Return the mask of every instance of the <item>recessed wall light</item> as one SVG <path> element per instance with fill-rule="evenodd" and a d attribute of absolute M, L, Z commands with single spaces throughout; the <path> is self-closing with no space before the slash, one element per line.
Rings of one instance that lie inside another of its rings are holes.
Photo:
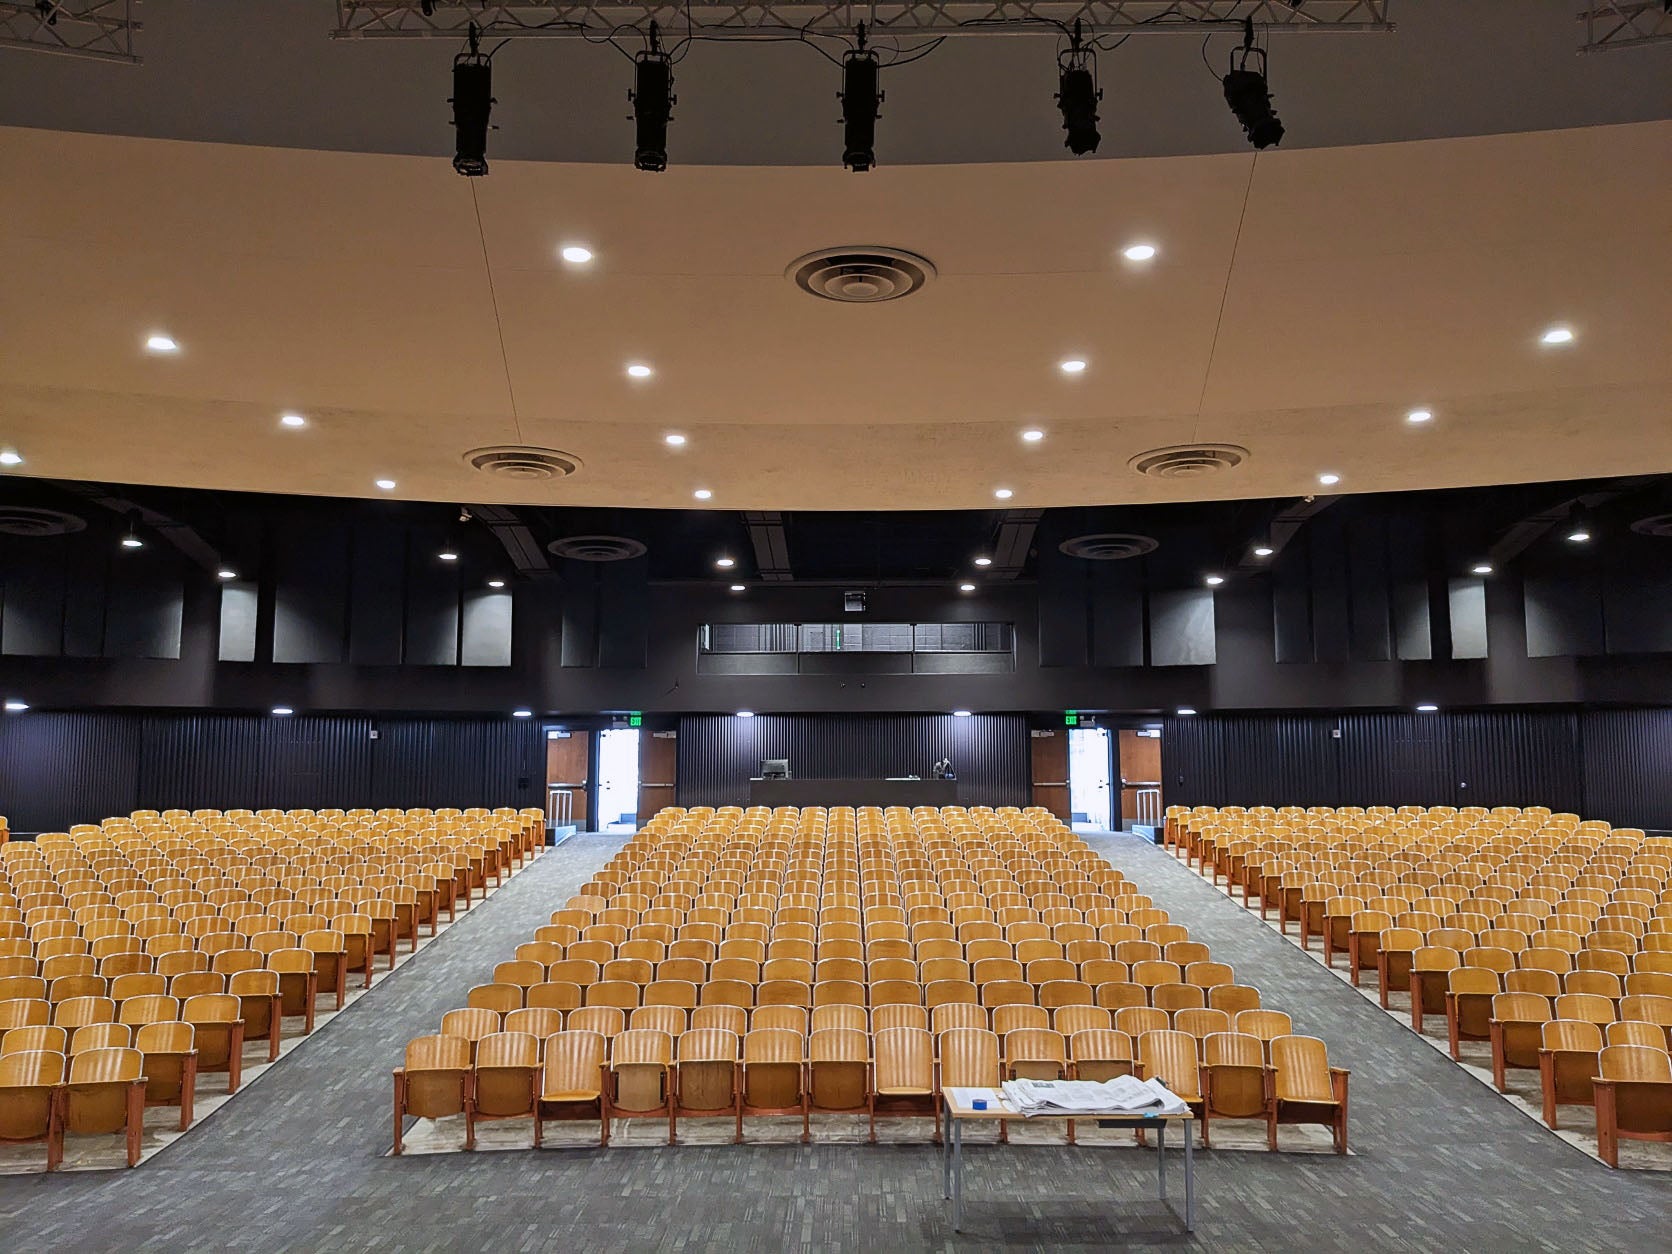
<path fill-rule="evenodd" d="M 295 712 L 291 707 L 285 706 L 276 706 L 271 709 L 271 714 L 275 716 L 289 716 Z"/>
<path fill-rule="evenodd" d="M 228 581 L 237 579 L 238 575 L 237 571 L 229 567 L 223 567 L 216 572 L 216 575 L 219 580 Z"/>
<path fill-rule="evenodd" d="M 627 376 L 637 379 L 649 378 L 654 373 L 652 367 L 643 363 L 629 363 L 626 367 Z"/>
<path fill-rule="evenodd" d="M 8 712 L 22 712 L 27 711 L 30 707 L 26 702 L 15 699 L 9 699 L 4 702 L 4 709 Z"/>
<path fill-rule="evenodd" d="M 157 354 L 170 354 L 179 351 L 179 346 L 173 338 L 166 334 L 155 333 L 148 336 L 145 342 L 146 351 Z"/>
<path fill-rule="evenodd" d="M 1257 557 L 1265 558 L 1272 556 L 1275 550 L 1269 544 L 1260 544 L 1253 547 L 1252 552 Z"/>
<path fill-rule="evenodd" d="M 388 491 L 394 490 L 397 485 L 394 480 L 385 478 L 375 479 L 375 486 L 381 490 Z"/>
<path fill-rule="evenodd" d="M 492 589 L 502 589 L 506 586 L 506 582 L 501 579 L 489 579 L 486 586 Z"/>
<path fill-rule="evenodd" d="M 1176 714 L 1179 716 L 1194 716 L 1197 712 L 1194 708 L 1186 706 L 1177 707 Z"/>
<path fill-rule="evenodd" d="M 307 420 L 303 415 L 292 412 L 282 413 L 279 420 L 281 425 L 288 428 L 304 428 L 307 424 Z"/>
<path fill-rule="evenodd" d="M 729 569 L 735 566 L 735 560 L 726 555 L 716 559 L 715 566 L 721 569 Z"/>
<path fill-rule="evenodd" d="M 1557 325 L 1544 330 L 1540 338 L 1541 343 L 1547 346 L 1558 346 L 1572 343 L 1575 339 L 1575 334 L 1572 329 L 1566 326 Z"/>
<path fill-rule="evenodd" d="M 561 257 L 565 262 L 575 265 L 585 265 L 592 261 L 594 255 L 590 249 L 581 245 L 566 245 L 561 250 Z"/>
<path fill-rule="evenodd" d="M 961 710 L 954 710 L 952 713 L 954 717 L 965 718 L 973 716 L 970 710 L 959 709 Z"/>
<path fill-rule="evenodd" d="M 0 451 L 0 465 L 11 466 L 21 465 L 25 459 L 13 449 L 7 448 Z"/>
<path fill-rule="evenodd" d="M 1123 255 L 1127 260 L 1135 262 L 1145 262 L 1154 258 L 1157 254 L 1157 250 L 1154 245 L 1146 243 L 1138 243 L 1129 246 L 1123 250 Z"/>
<path fill-rule="evenodd" d="M 753 718 L 755 715 L 753 711 L 749 710 L 737 710 L 735 716 L 739 718 Z"/>
<path fill-rule="evenodd" d="M 730 591 L 737 593 L 742 592 L 746 590 L 746 585 L 742 584 L 732 584 L 730 587 Z"/>
<path fill-rule="evenodd" d="M 1436 704 L 1430 703 L 1419 704 L 1415 707 L 1416 711 L 1426 713 L 1437 712 L 1439 707 Z"/>
<path fill-rule="evenodd" d="M 1492 565 L 1488 563 L 1479 563 L 1471 567 L 1471 573 L 1478 575 L 1488 575 L 1492 573 L 1494 569 Z"/>
<path fill-rule="evenodd" d="M 1331 472 L 1326 472 L 1318 475 L 1317 479 L 1320 484 L 1326 486 L 1332 486 L 1340 483 L 1341 475 Z"/>
<path fill-rule="evenodd" d="M 459 556 L 457 552 L 450 549 L 444 549 L 437 554 L 438 559 L 444 562 L 456 562 Z"/>
<path fill-rule="evenodd" d="M 695 499 L 705 501 L 711 499 L 713 495 L 712 490 L 702 488 L 694 491 L 693 495 Z"/>
<path fill-rule="evenodd" d="M 1059 369 L 1066 374 L 1078 374 L 1084 372 L 1087 368 L 1087 361 L 1077 358 L 1064 359 L 1059 364 Z"/>
<path fill-rule="evenodd" d="M 520 708 L 512 711 L 512 716 L 520 719 L 532 717 L 532 710 L 525 708 Z"/>
<path fill-rule="evenodd" d="M 1432 411 L 1426 408 L 1416 408 L 1409 411 L 1406 416 L 1407 422 L 1413 424 L 1423 424 L 1432 420 L 1433 416 Z"/>
<path fill-rule="evenodd" d="M 985 568 L 992 564 L 992 558 L 985 556 L 979 556 L 974 559 L 974 565 Z"/>
<path fill-rule="evenodd" d="M 969 593 L 976 590 L 975 583 L 965 582 L 958 585 L 960 591 L 964 593 Z"/>
<path fill-rule="evenodd" d="M 1035 443 L 1042 441 L 1045 437 L 1045 433 L 1042 429 L 1034 428 L 1030 428 L 1021 431 L 1021 438 L 1024 442 Z"/>
<path fill-rule="evenodd" d="M 994 491 L 995 498 L 1001 500 L 1007 500 L 1012 498 L 1014 494 L 1012 489 L 1007 488 L 999 488 Z"/>
<path fill-rule="evenodd" d="M 687 441 L 687 437 L 679 433 L 667 433 L 664 437 L 665 444 L 672 447 L 680 447 L 685 445 Z"/>
<path fill-rule="evenodd" d="M 1212 574 L 1204 577 L 1204 583 L 1210 587 L 1216 587 L 1221 585 L 1225 582 L 1224 577 L 1216 574 Z"/>

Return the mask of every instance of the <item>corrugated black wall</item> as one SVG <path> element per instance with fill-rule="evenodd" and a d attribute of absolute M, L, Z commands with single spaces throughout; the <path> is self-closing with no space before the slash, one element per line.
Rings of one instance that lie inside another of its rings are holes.
<path fill-rule="evenodd" d="M 1168 804 L 1242 805 L 1447 804 L 1467 805 L 1540 804 L 1625 826 L 1672 830 L 1672 709 L 1567 711 L 1519 710 L 1423 714 L 1281 715 L 1194 716 L 1166 720 L 1162 742 L 1164 795 Z"/>
<path fill-rule="evenodd" d="M 543 742 L 535 720 L 372 719 L 368 717 L 304 716 L 281 718 L 226 715 L 32 714 L 0 718 L 0 809 L 16 832 L 54 830 L 142 808 L 288 808 L 416 806 L 540 805 L 544 789 Z"/>
<path fill-rule="evenodd" d="M 1020 805 L 1028 804 L 1030 763 L 1027 721 L 1022 715 L 900 715 L 878 716 L 764 715 L 752 718 L 728 716 L 692 716 L 680 719 L 678 742 L 678 796 L 680 805 L 748 804 L 748 784 L 764 758 L 788 758 L 796 778 L 880 778 L 913 774 L 928 777 L 936 760 L 950 757 L 959 779 L 963 804 Z"/>

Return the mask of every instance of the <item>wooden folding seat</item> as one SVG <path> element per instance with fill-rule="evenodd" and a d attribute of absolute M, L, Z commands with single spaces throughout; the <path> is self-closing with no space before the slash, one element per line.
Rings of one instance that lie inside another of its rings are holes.
<path fill-rule="evenodd" d="M 741 1142 L 745 1115 L 803 1115 L 803 1142 L 807 1139 L 804 1057 L 806 1041 L 803 1033 L 784 1027 L 752 1027 L 742 1039 L 742 1054 L 737 1089 L 735 1142 Z"/>
<path fill-rule="evenodd" d="M 1205 1127 L 1206 1121 L 1200 1077 L 1197 1039 L 1185 1032 L 1174 1031 L 1163 1027 L 1143 1031 L 1133 1036 L 1137 1047 L 1137 1075 L 1143 1079 L 1159 1078 L 1180 1100 L 1185 1101 Z M 1138 1138 L 1144 1140 L 1141 1129 Z"/>
<path fill-rule="evenodd" d="M 1115 1030 L 1124 1032 L 1136 1042 L 1145 1033 L 1150 1031 L 1167 1030 L 1171 1024 L 1166 1011 L 1147 1006 L 1133 1006 L 1120 1008 L 1114 1015 Z"/>
<path fill-rule="evenodd" d="M 956 1087 L 996 1088 L 1002 1083 L 1003 1075 L 1000 1063 L 1000 1038 L 993 1032 L 972 1026 L 945 1029 L 937 1038 L 940 1061 L 940 1090 Z M 1000 1124 L 1000 1140 L 1008 1140 L 1003 1123 Z"/>
<path fill-rule="evenodd" d="M 1511 1068 L 1538 1069 L 1543 1025 L 1552 1019 L 1551 1004 L 1543 997 L 1528 993 L 1503 992 L 1492 999 L 1489 1025 L 1494 1083 L 1500 1092 L 1507 1092 L 1506 1069 Z"/>
<path fill-rule="evenodd" d="M 1328 1066 L 1325 1042 L 1316 1038 L 1303 1036 L 1283 1036 L 1270 1041 L 1271 1071 L 1267 1112 L 1269 1149 L 1276 1152 L 1279 1125 L 1286 1123 L 1318 1123 L 1331 1128 L 1337 1154 L 1347 1153 L 1348 1089 L 1348 1071 Z"/>
<path fill-rule="evenodd" d="M 1173 1016 L 1172 1026 L 1174 1030 L 1184 1032 L 1194 1037 L 1200 1043 L 1213 1033 L 1231 1033 L 1231 1017 L 1227 1012 L 1208 1008 L 1187 1008 L 1177 1011 Z"/>
<path fill-rule="evenodd" d="M 1586 1021 L 1596 1024 L 1601 1028 L 1618 1019 L 1616 1004 L 1607 996 L 1589 993 L 1565 993 L 1554 1000 L 1555 1018 Z"/>
<path fill-rule="evenodd" d="M 236 1093 L 240 1085 L 244 1034 L 241 1004 L 238 998 L 224 994 L 200 994 L 184 999 L 180 1013 L 181 1021 L 192 1025 L 197 1056 L 197 1072 L 225 1070 L 228 1074 L 228 1095 Z"/>
<path fill-rule="evenodd" d="M 1593 970 L 1577 970 L 1567 974 L 1563 981 L 1563 991 L 1567 993 L 1578 993 L 1598 995 L 1616 1001 L 1624 995 L 1622 978 L 1610 972 Z"/>
<path fill-rule="evenodd" d="M 475 1124 L 479 1121 L 536 1117 L 541 1085 L 540 1038 L 530 1033 L 518 1031 L 500 1031 L 485 1036 L 475 1045 L 473 1066 L 465 1108 L 467 1128 L 467 1146 L 475 1146 Z M 536 1118 L 535 1146 L 540 1144 L 538 1122 Z"/>
<path fill-rule="evenodd" d="M 1065 1039 L 1058 1031 L 1040 1027 L 1012 1028 L 1000 1035 L 1004 1072 L 1007 1078 L 1054 1080 L 1066 1078 L 1069 1070 Z"/>
<path fill-rule="evenodd" d="M 192 1123 L 197 1061 L 194 1026 L 171 1018 L 170 1020 L 141 1020 L 133 1037 L 133 1046 L 144 1055 L 144 1074 L 146 1081 L 145 1105 L 177 1106 L 181 1109 L 179 1129 L 184 1132 Z"/>
<path fill-rule="evenodd" d="M 1618 1145 L 1621 1138 L 1665 1143 L 1672 1142 L 1672 1057 L 1664 1050 L 1632 1045 L 1607 1045 L 1598 1054 L 1598 1073 L 1594 1081 L 1598 1150 L 1603 1161 L 1612 1168 L 1618 1168 Z"/>
<path fill-rule="evenodd" d="M 278 976 L 281 1000 L 281 1013 L 287 1017 L 301 1016 L 304 1020 L 304 1033 L 311 1033 L 314 1026 L 317 984 L 314 956 L 310 951 L 299 947 L 277 949 L 268 953 L 265 968 Z"/>
<path fill-rule="evenodd" d="M 1625 1045 L 1640 1046 L 1665 1052 L 1667 1047 L 1666 1029 L 1657 1024 L 1640 1021 L 1623 1020 L 1605 1026 L 1605 1046 Z"/>
<path fill-rule="evenodd" d="M 443 1015 L 439 1029 L 439 1035 L 467 1040 L 470 1044 L 473 1058 L 479 1041 L 502 1030 L 502 1014 L 496 1010 L 484 1007 L 468 1007 L 449 1010 Z"/>
<path fill-rule="evenodd" d="M 566 1031 L 592 1031 L 609 1041 L 626 1030 L 627 1014 L 621 1007 L 595 1005 L 582 1007 L 568 1012 L 565 1021 Z"/>
<path fill-rule="evenodd" d="M 706 1117 L 728 1114 L 740 1122 L 740 1041 L 737 1034 L 722 1028 L 701 1028 L 685 1032 L 678 1040 L 671 1119 L 676 1122 L 678 1117 Z M 742 1136 L 739 1130 L 733 1140 Z"/>
<path fill-rule="evenodd" d="M 1451 973 L 1461 967 L 1461 955 L 1457 950 L 1443 946 L 1428 945 L 1418 949 L 1413 956 L 1411 975 L 1411 1024 L 1413 1031 L 1421 1032 L 1425 1015 L 1444 1012 L 1446 1005 L 1446 996 Z"/>
<path fill-rule="evenodd" d="M 810 1116 L 815 1113 L 870 1114 L 871 1078 L 869 1038 L 864 1030 L 844 1027 L 821 1027 L 815 1010 L 813 1031 L 808 1038 L 808 1058 L 805 1091 L 803 1142 L 809 1138 Z"/>
<path fill-rule="evenodd" d="M 1661 1028 L 1666 1044 L 1672 1047 L 1672 995 L 1648 993 L 1628 993 L 1619 1001 L 1619 1019 L 1646 1022 Z"/>
<path fill-rule="evenodd" d="M 1223 1030 L 1201 1037 L 1201 1088 L 1203 1104 L 1202 1136 L 1204 1146 L 1210 1145 L 1209 1123 L 1212 1117 L 1245 1119 L 1267 1115 L 1268 1103 L 1264 1043 L 1256 1036 Z"/>
<path fill-rule="evenodd" d="M 548 1037 L 561 1031 L 563 1024 L 563 1011 L 548 1007 L 527 1007 L 509 1012 L 505 1017 L 501 1029 L 508 1033 L 525 1033 L 533 1036 L 537 1042 L 544 1042 Z"/>
<path fill-rule="evenodd" d="M 1113 946 L 1115 959 L 1127 964 L 1129 968 L 1141 962 L 1162 960 L 1162 949 L 1160 945 L 1148 940 L 1135 939 L 1120 941 Z"/>
<path fill-rule="evenodd" d="M 0 1143 L 46 1142 L 47 1171 L 56 1170 L 62 1158 L 61 1104 L 57 1093 L 63 1080 L 66 1060 L 62 1054 L 43 1051 L 11 1053 L 0 1058 Z"/>
<path fill-rule="evenodd" d="M 141 1155 L 146 1083 L 143 1073 L 144 1057 L 139 1050 L 130 1048 L 101 1048 L 82 1051 L 70 1059 L 69 1076 L 63 1092 L 62 1118 L 63 1130 L 71 1134 L 94 1135 L 125 1134 L 128 1166 L 136 1166 Z"/>
<path fill-rule="evenodd" d="M 408 1116 L 434 1119 L 467 1113 L 471 1091 L 471 1042 L 463 1038 L 432 1034 L 414 1039 L 406 1047 L 403 1067 L 394 1070 L 394 1154 L 399 1155 L 403 1148 L 404 1119 Z M 474 1127 L 467 1118 L 465 1149 L 474 1149 Z"/>
<path fill-rule="evenodd" d="M 265 1036 L 269 1047 L 268 1062 L 276 1060 L 279 1054 L 282 1023 L 282 999 L 278 972 L 262 969 L 246 969 L 231 973 L 226 992 L 238 1000 L 245 1041 L 258 1040 Z"/>
<path fill-rule="evenodd" d="M 12 1029 L 0 1034 L 0 1056 L 23 1052 L 49 1052 L 62 1054 L 67 1052 L 68 1034 L 64 1027 L 51 1025 L 38 1025 Z"/>

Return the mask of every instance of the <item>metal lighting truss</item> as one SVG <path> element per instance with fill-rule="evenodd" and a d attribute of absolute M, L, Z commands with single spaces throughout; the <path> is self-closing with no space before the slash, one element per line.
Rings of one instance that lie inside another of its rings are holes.
<path fill-rule="evenodd" d="M 128 64 L 139 64 L 141 59 L 134 51 L 134 36 L 143 26 L 132 14 L 138 0 L 53 0 L 49 2 L 0 0 L 0 48 L 6 47 L 41 51 Z"/>
<path fill-rule="evenodd" d="M 1672 42 L 1672 7 L 1663 0 L 1615 0 L 1584 9 L 1579 16 L 1585 31 L 1582 51 L 1591 52 Z"/>
<path fill-rule="evenodd" d="M 470 3 L 411 0 L 337 0 L 338 23 L 332 38 L 461 37 L 473 23 L 485 37 L 593 38 L 628 27 L 646 28 L 654 20 L 666 34 L 731 39 L 782 39 L 786 33 L 848 38 L 862 21 L 873 39 L 885 36 L 931 37 L 1055 33 L 1080 22 L 1087 36 L 1241 34 L 1248 18 L 1269 32 L 1393 32 L 1388 13 L 1393 0 L 989 0 L 880 0 L 872 4 L 814 0 L 786 3 L 760 3 L 747 0 L 672 0 L 666 3 L 631 4 L 607 0 L 548 0 L 542 3 Z"/>

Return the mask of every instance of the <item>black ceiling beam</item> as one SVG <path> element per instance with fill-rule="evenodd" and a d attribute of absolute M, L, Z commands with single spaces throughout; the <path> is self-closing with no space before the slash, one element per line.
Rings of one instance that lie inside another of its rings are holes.
<path fill-rule="evenodd" d="M 126 519 L 133 519 L 165 539 L 192 562 L 211 573 L 217 573 L 224 565 L 222 555 L 189 525 L 125 497 L 117 495 L 104 485 L 77 481 L 61 481 L 56 486 L 67 492 L 108 510 Z"/>
<path fill-rule="evenodd" d="M 990 555 L 993 561 L 987 572 L 990 577 L 1014 580 L 1023 574 L 1035 541 L 1036 531 L 1044 511 L 1039 509 L 1017 509 L 1003 512 Z"/>
<path fill-rule="evenodd" d="M 787 538 L 782 513 L 777 511 L 745 511 L 743 516 L 754 552 L 757 577 L 763 582 L 791 582 L 795 578 L 791 569 Z"/>
<path fill-rule="evenodd" d="M 1512 524 L 1491 547 L 1486 559 L 1496 566 L 1505 566 L 1553 528 L 1566 522 L 1575 506 L 1596 509 L 1642 488 L 1664 481 L 1664 476 L 1647 475 L 1614 482 L 1607 490 L 1581 493 L 1557 502 Z"/>
<path fill-rule="evenodd" d="M 1282 509 L 1269 523 L 1265 539 L 1273 552 L 1264 558 L 1253 556 L 1252 549 L 1260 537 L 1251 537 L 1243 546 L 1236 566 L 1243 570 L 1265 570 L 1310 519 L 1321 513 L 1341 499 L 1338 495 L 1315 495 L 1298 499 Z"/>
<path fill-rule="evenodd" d="M 549 576 L 553 572 L 544 549 L 517 513 L 509 507 L 497 505 L 470 505 L 469 512 L 491 532 L 505 550 L 518 574 L 530 578 Z"/>

